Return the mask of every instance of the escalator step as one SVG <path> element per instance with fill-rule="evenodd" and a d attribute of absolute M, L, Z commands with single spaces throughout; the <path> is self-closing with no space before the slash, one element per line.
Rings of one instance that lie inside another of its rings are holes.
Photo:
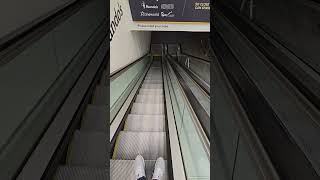
<path fill-rule="evenodd" d="M 154 70 L 152 71 L 148 71 L 147 76 L 150 75 L 148 76 L 154 75 L 158 75 L 156 76 L 162 75 L 162 71 L 158 71 Z"/>
<path fill-rule="evenodd" d="M 146 75 L 146 78 L 162 78 L 162 74 L 158 73 L 150 73 Z"/>
<path fill-rule="evenodd" d="M 161 62 L 159 60 L 158 62 L 154 61 L 154 63 L 150 66 L 155 67 L 161 67 Z"/>
<path fill-rule="evenodd" d="M 143 84 L 161 84 L 164 82 L 161 80 L 144 80 Z"/>
<path fill-rule="evenodd" d="M 111 180 L 136 180 L 135 175 L 135 168 L 134 161 L 132 160 L 111 160 L 110 163 L 110 174 Z M 157 161 L 151 160 L 146 160 L 145 163 L 145 167 L 146 179 L 151 179 L 152 177 L 153 172 L 155 163 Z M 165 171 L 161 179 L 162 180 L 168 180 L 167 161 L 165 161 Z"/>
<path fill-rule="evenodd" d="M 56 180 L 105 180 L 109 178 L 109 176 L 106 168 L 98 168 L 82 167 L 78 167 L 60 166 L 62 167 L 58 167 L 55 174 L 53 179 Z"/>
<path fill-rule="evenodd" d="M 162 80 L 162 76 L 146 76 L 145 79 L 148 80 Z"/>
<path fill-rule="evenodd" d="M 145 79 L 156 79 L 154 80 L 162 79 L 162 75 L 146 75 Z"/>
<path fill-rule="evenodd" d="M 129 114 L 127 119 L 125 123 L 125 127 L 124 130 L 127 131 L 138 131 L 136 132 L 146 131 L 153 132 L 151 131 L 160 132 L 164 132 L 165 130 L 165 116 L 161 115 L 139 115 Z"/>
<path fill-rule="evenodd" d="M 162 72 L 162 71 L 161 67 L 150 67 L 149 71 L 147 72 Z"/>
<path fill-rule="evenodd" d="M 106 133 L 94 132 L 96 133 L 90 132 L 75 131 L 74 136 L 70 146 L 69 145 L 69 150 L 67 160 L 67 164 L 75 166 L 80 166 L 99 167 L 103 167 L 106 165 L 108 157 L 107 146 L 108 141 Z"/>
<path fill-rule="evenodd" d="M 143 84 L 141 87 L 141 89 L 163 89 L 162 84 Z"/>
<path fill-rule="evenodd" d="M 113 159 L 132 160 L 134 160 L 138 154 L 143 156 L 145 160 L 155 160 L 159 157 L 164 157 L 162 158 L 167 159 L 166 150 L 166 136 L 165 132 L 137 132 L 121 131 L 118 136 L 117 139 L 113 156 Z"/>
<path fill-rule="evenodd" d="M 161 75 L 162 74 L 162 70 L 161 69 L 157 70 L 156 70 L 152 68 L 148 71 L 148 75 L 154 74 Z"/>
<path fill-rule="evenodd" d="M 138 94 L 135 101 L 137 103 L 148 103 L 155 104 L 164 103 L 164 96 L 162 95 L 142 95 Z"/>
<path fill-rule="evenodd" d="M 90 131 L 107 132 L 108 128 L 107 126 L 108 122 L 107 121 L 108 113 L 108 109 L 104 106 L 88 105 L 86 110 L 83 116 L 81 128 L 81 131 Z"/>
<path fill-rule="evenodd" d="M 134 103 L 131 110 L 131 114 L 146 115 L 160 115 L 164 114 L 164 104 L 154 104 L 138 103 Z"/>
<path fill-rule="evenodd" d="M 139 94 L 142 95 L 149 95 L 147 94 L 152 95 L 162 95 L 163 93 L 163 89 L 140 89 Z"/>
<path fill-rule="evenodd" d="M 108 93 L 108 88 L 107 86 L 99 85 L 98 85 L 95 90 L 93 97 L 93 100 L 92 101 L 94 105 L 101 105 L 103 106 L 108 104 L 109 102 L 108 103 L 108 98 L 107 98 L 108 96 L 107 91 Z"/>
<path fill-rule="evenodd" d="M 104 70 L 100 79 L 100 83 L 99 81 L 100 85 L 106 85 L 107 83 L 107 76 L 108 78 L 107 70 Z"/>

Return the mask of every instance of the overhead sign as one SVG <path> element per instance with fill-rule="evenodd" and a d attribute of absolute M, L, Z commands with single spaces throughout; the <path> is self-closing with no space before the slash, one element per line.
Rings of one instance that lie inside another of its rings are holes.
<path fill-rule="evenodd" d="M 154 21 L 175 22 L 210 22 L 210 0 L 129 0 L 133 21 Z"/>

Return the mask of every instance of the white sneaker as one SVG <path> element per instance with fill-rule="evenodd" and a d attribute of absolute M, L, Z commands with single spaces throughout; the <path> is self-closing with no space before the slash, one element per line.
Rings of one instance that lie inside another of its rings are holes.
<path fill-rule="evenodd" d="M 153 173 L 152 180 L 160 180 L 163 175 L 165 171 L 165 162 L 163 158 L 161 157 L 159 157 L 156 162 L 155 165 L 154 171 Z"/>
<path fill-rule="evenodd" d="M 135 159 L 135 171 L 136 179 L 143 178 L 141 177 L 146 177 L 145 174 L 145 165 L 144 158 L 140 155 L 138 155 Z"/>

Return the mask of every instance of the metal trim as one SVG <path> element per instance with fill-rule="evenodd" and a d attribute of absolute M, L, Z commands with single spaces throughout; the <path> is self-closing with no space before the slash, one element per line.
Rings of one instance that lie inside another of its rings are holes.
<path fill-rule="evenodd" d="M 121 108 L 118 112 L 116 116 L 112 122 L 110 126 L 110 142 L 112 142 L 120 126 L 122 121 L 123 121 L 126 114 L 129 109 L 130 105 L 131 105 L 137 92 L 143 80 L 151 65 L 151 61 L 139 79 L 129 95 L 126 100 L 123 104 Z"/>
<path fill-rule="evenodd" d="M 173 172 L 173 179 L 178 180 L 186 180 L 186 177 L 184 168 L 184 164 L 182 159 L 182 155 L 178 135 L 176 124 L 172 107 L 171 100 L 171 99 L 168 82 L 168 76 L 169 76 L 166 68 L 165 67 L 164 63 L 162 63 L 163 68 L 164 82 L 165 100 L 166 104 L 167 122 L 168 129 L 169 133 L 169 139 L 171 155 L 171 159 Z"/>

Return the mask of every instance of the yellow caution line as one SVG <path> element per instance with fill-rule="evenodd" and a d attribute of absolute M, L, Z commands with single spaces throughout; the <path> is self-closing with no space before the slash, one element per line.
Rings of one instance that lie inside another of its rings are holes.
<path fill-rule="evenodd" d="M 124 129 L 126 132 L 127 128 L 127 121 L 125 121 Z"/>
<path fill-rule="evenodd" d="M 120 142 L 119 137 L 117 137 L 115 147 L 113 153 L 112 159 L 116 159 L 116 157 L 118 150 L 119 142 L 119 140 Z"/>
<path fill-rule="evenodd" d="M 73 138 L 69 144 L 67 152 L 67 156 L 66 161 L 69 165 L 71 162 L 71 160 L 73 152 L 73 143 L 74 139 Z"/>
<path fill-rule="evenodd" d="M 133 22 L 140 23 L 149 23 L 164 24 L 210 24 L 210 22 L 181 22 L 165 21 L 135 21 Z"/>

